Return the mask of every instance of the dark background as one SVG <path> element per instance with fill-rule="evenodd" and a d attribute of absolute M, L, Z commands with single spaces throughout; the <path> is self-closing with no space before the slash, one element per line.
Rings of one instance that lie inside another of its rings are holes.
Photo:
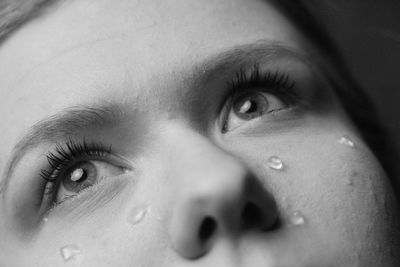
<path fill-rule="evenodd" d="M 400 152 L 400 0 L 352 0 L 318 1 L 310 1 L 314 8 L 319 8 L 316 12 L 325 23 L 344 55 L 348 66 L 358 82 L 367 92 L 376 104 L 380 117 L 394 137 L 394 148 Z M 400 161 L 397 165 L 400 175 Z"/>

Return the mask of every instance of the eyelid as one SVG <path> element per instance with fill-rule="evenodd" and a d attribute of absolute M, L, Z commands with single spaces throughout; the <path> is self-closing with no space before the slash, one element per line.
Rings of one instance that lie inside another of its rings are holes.
<path fill-rule="evenodd" d="M 253 91 L 276 96 L 289 107 L 294 105 L 300 102 L 301 97 L 296 93 L 294 80 L 290 78 L 289 73 L 280 70 L 262 69 L 258 63 L 255 63 L 252 67 L 247 69 L 241 68 L 235 75 L 228 84 L 231 89 L 229 91 L 229 96 L 227 97 L 221 110 L 218 123 L 222 133 L 228 132 L 227 123 L 235 100 L 238 97 Z"/>
<path fill-rule="evenodd" d="M 307 112 L 312 112 L 312 114 L 319 115 L 327 114 L 335 110 L 335 95 L 333 87 L 324 70 L 314 62 L 295 57 L 283 57 L 267 61 L 262 59 L 253 63 L 244 64 L 231 72 L 226 74 L 225 80 L 229 81 L 236 76 L 235 71 L 240 72 L 241 70 L 248 75 L 255 66 L 259 68 L 261 73 L 278 71 L 283 72 L 290 76 L 295 85 L 292 91 L 297 106 L 291 113 L 298 119 Z M 218 117 L 215 119 L 220 133 L 223 123 L 227 116 L 227 104 L 231 99 L 232 91 L 231 82 L 226 82 L 227 86 L 225 90 L 224 97 L 219 107 Z M 291 120 L 293 125 L 295 121 L 291 119 L 289 112 L 280 113 L 284 115 L 280 120 L 281 116 L 267 116 L 264 119 L 267 124 L 270 117 L 275 121 L 287 121 Z M 268 129 L 274 131 L 273 127 L 282 129 L 285 124 L 275 124 L 268 126 Z M 274 91 L 265 91 L 270 92 L 274 93 Z M 246 90 L 249 88 L 243 88 Z"/>
<path fill-rule="evenodd" d="M 121 193 L 128 185 L 132 180 L 129 174 L 123 174 L 109 179 L 103 179 L 98 183 L 93 186 L 86 188 L 77 196 L 62 202 L 57 205 L 50 208 L 47 212 L 42 215 L 42 218 L 48 216 L 52 216 L 65 219 L 66 215 L 75 221 L 83 217 L 87 217 L 97 209 L 102 208 L 112 200 L 121 195 Z"/>
<path fill-rule="evenodd" d="M 225 117 L 222 124 L 222 133 L 225 134 L 235 131 L 236 133 L 236 129 L 241 128 L 241 124 L 246 124 L 247 126 L 256 124 L 262 121 L 266 123 L 272 122 L 277 119 L 280 120 L 284 119 L 283 115 L 287 118 L 288 113 L 293 113 L 299 110 L 299 105 L 286 104 L 284 101 L 280 100 L 279 97 L 269 93 L 263 92 L 257 92 L 263 94 L 269 94 L 272 96 L 267 97 L 267 101 L 274 103 L 275 101 L 282 102 L 283 107 L 276 108 L 272 108 L 268 107 L 266 111 L 259 115 L 247 120 L 238 117 L 233 110 L 233 104 L 230 104 L 227 109 L 226 113 L 224 113 Z M 271 98 L 276 98 L 279 100 L 271 100 Z M 244 123 L 240 123 L 241 120 Z M 238 124 L 235 126 L 233 125 Z M 233 119 L 230 118 L 233 117 Z"/>
<path fill-rule="evenodd" d="M 46 156 L 49 165 L 47 169 L 42 169 L 40 174 L 42 178 L 48 181 L 52 181 L 56 179 L 60 172 L 64 169 L 69 165 L 71 161 L 75 161 L 81 157 L 101 157 L 112 152 L 111 147 L 112 146 L 106 147 L 101 144 L 92 142 L 93 143 L 88 143 L 84 140 L 81 142 L 77 142 L 70 139 L 66 141 L 63 145 L 59 143 L 54 147 L 54 152 L 48 152 Z"/>
<path fill-rule="evenodd" d="M 51 186 L 55 187 L 52 192 L 47 192 L 49 193 L 44 192 L 41 203 L 41 206 L 38 214 L 42 217 L 46 217 L 46 215 L 52 213 L 55 208 L 76 197 L 80 197 L 83 191 L 94 190 L 94 188 L 97 188 L 98 184 L 102 184 L 105 182 L 102 180 L 114 180 L 117 176 L 116 176 L 111 179 L 102 179 L 97 183 L 93 186 L 84 189 L 79 193 L 71 198 L 58 203 L 54 200 L 57 196 L 59 188 L 61 182 L 59 177 L 56 182 L 47 182 L 45 186 Z M 133 170 L 132 165 L 124 158 L 120 156 L 116 155 L 110 154 L 107 159 L 99 159 L 93 158 L 89 159 L 85 159 L 85 161 L 96 160 L 105 162 L 105 163 L 114 165 L 123 169 L 123 174 L 119 175 L 118 176 L 124 175 L 129 172 Z M 70 167 L 80 162 L 80 160 L 78 160 L 60 174 L 60 177 L 63 177 Z"/>
<path fill-rule="evenodd" d="M 66 141 L 64 145 L 57 143 L 53 151 L 54 152 L 48 152 L 46 156 L 49 165 L 47 169 L 42 169 L 41 174 L 42 178 L 51 181 L 56 178 L 59 172 L 66 169 L 80 160 L 85 159 L 93 159 L 101 160 L 105 158 L 116 159 L 112 163 L 119 166 L 127 169 L 131 169 L 132 165 L 128 160 L 114 152 L 111 146 L 106 146 L 101 143 L 93 142 L 86 142 L 85 139 L 80 142 L 74 141 L 70 139 Z M 116 164 L 118 162 L 121 164 Z"/>
<path fill-rule="evenodd" d="M 65 148 L 59 145 L 56 146 L 56 150 L 58 154 L 49 154 L 52 156 L 62 165 L 54 166 L 55 163 L 49 159 L 50 170 L 46 170 L 45 175 L 51 175 L 45 178 L 46 181 L 41 199 L 39 213 L 41 215 L 48 213 L 52 206 L 56 205 L 55 200 L 61 180 L 66 174 L 71 167 L 83 161 L 97 160 L 122 168 L 125 173 L 133 169 L 132 164 L 125 158 L 111 151 L 111 148 L 106 150 L 103 145 L 99 144 L 81 142 L 83 143 L 75 143 L 69 140 Z M 43 168 L 41 175 L 43 178 Z M 57 169 L 55 174 L 53 171 Z"/>

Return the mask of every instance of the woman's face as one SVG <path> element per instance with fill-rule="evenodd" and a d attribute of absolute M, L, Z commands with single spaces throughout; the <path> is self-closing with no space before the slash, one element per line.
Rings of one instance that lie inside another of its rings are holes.
<path fill-rule="evenodd" d="M 161 1 L 81 1 L 60 2 L 23 27 L 5 42 L 0 49 L 1 135 L 0 167 L 3 172 L 0 213 L 0 263 L 5 266 L 175 266 L 398 266 L 399 235 L 394 230 L 397 224 L 398 208 L 387 177 L 376 159 L 345 115 L 335 95 L 331 81 L 340 79 L 322 53 L 311 43 L 280 13 L 265 1 L 220 0 L 216 1 L 175 0 Z"/>

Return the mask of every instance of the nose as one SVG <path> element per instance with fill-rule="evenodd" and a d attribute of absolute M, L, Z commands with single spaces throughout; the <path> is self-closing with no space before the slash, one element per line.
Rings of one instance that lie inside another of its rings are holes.
<path fill-rule="evenodd" d="M 272 231 L 277 223 L 278 215 L 276 202 L 270 192 L 261 184 L 259 180 L 246 166 L 243 162 L 212 144 L 203 143 L 197 153 L 179 153 L 184 158 L 180 163 L 179 171 L 174 178 L 183 182 L 175 194 L 175 199 L 169 232 L 172 244 L 177 253 L 188 259 L 195 259 L 204 256 L 212 250 L 216 243 L 223 239 L 233 240 L 240 237 L 245 231 L 257 231 L 261 232 Z"/>

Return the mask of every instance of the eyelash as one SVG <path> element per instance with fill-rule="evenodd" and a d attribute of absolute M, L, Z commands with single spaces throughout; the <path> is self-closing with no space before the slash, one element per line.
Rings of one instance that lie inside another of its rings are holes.
<path fill-rule="evenodd" d="M 258 64 L 255 64 L 249 73 L 243 69 L 236 73 L 235 77 L 230 81 L 229 85 L 233 91 L 233 96 L 238 93 L 256 88 L 260 88 L 267 92 L 275 94 L 283 100 L 286 104 L 291 105 L 295 104 L 300 97 L 294 92 L 295 83 L 291 81 L 288 74 L 277 71 L 273 72 L 269 71 L 262 73 Z M 101 158 L 112 153 L 111 146 L 107 147 L 99 143 L 89 143 L 85 141 L 78 143 L 72 140 L 68 140 L 63 147 L 61 144 L 57 145 L 54 152 L 49 152 L 46 157 L 50 168 L 41 169 L 40 176 L 48 183 L 52 183 L 51 190 L 45 191 L 45 194 L 53 194 L 54 184 L 57 183 L 62 172 L 73 163 L 79 159 L 91 157 Z"/>
<path fill-rule="evenodd" d="M 227 132 L 227 121 L 230 109 L 231 109 L 236 95 L 248 91 L 256 89 L 264 92 L 273 94 L 280 98 L 287 106 L 296 106 L 303 100 L 295 90 L 296 86 L 295 82 L 291 80 L 287 73 L 278 71 L 262 71 L 257 63 L 253 66 L 249 71 L 242 68 L 236 73 L 235 77 L 228 84 L 229 88 L 231 88 L 230 92 L 230 96 L 228 101 L 227 112 L 224 112 L 222 128 L 222 133 Z"/>
<path fill-rule="evenodd" d="M 72 140 L 66 142 L 65 146 L 57 145 L 54 153 L 50 151 L 46 157 L 49 165 L 49 170 L 45 169 L 41 169 L 40 175 L 46 182 L 54 184 L 58 182 L 58 179 L 62 172 L 73 163 L 80 159 L 85 158 L 101 158 L 112 153 L 111 146 L 107 147 L 99 143 L 88 143 L 85 141 L 78 143 Z M 44 193 L 49 194 L 53 193 L 53 189 Z M 51 188 L 54 189 L 52 185 Z"/>
<path fill-rule="evenodd" d="M 259 88 L 268 93 L 276 94 L 279 98 L 280 96 L 284 102 L 289 105 L 296 104 L 299 99 L 299 95 L 294 91 L 295 86 L 295 82 L 291 80 L 288 74 L 283 72 L 277 71 L 267 71 L 263 73 L 258 64 L 255 64 L 251 69 L 249 74 L 247 70 L 241 69 L 236 73 L 235 78 L 230 81 L 229 85 L 233 91 L 233 96 L 244 91 Z"/>
<path fill-rule="evenodd" d="M 231 80 L 230 85 L 233 91 L 233 95 L 240 92 L 260 87 L 269 92 L 274 93 L 281 97 L 288 104 L 294 104 L 298 98 L 298 96 L 294 91 L 295 83 L 290 80 L 289 76 L 285 73 L 277 71 L 274 72 L 268 71 L 262 75 L 258 64 L 256 63 L 249 74 L 243 69 L 236 73 L 235 78 Z M 88 143 L 84 141 L 81 143 L 77 143 L 72 140 L 68 140 L 65 145 L 66 146 L 57 145 L 54 152 L 49 152 L 47 156 L 47 160 L 50 167 L 50 171 L 46 169 L 41 169 L 40 176 L 48 182 L 56 182 L 59 174 L 76 159 L 84 157 L 103 157 L 111 153 L 111 146 L 107 147 L 99 143 Z"/>

